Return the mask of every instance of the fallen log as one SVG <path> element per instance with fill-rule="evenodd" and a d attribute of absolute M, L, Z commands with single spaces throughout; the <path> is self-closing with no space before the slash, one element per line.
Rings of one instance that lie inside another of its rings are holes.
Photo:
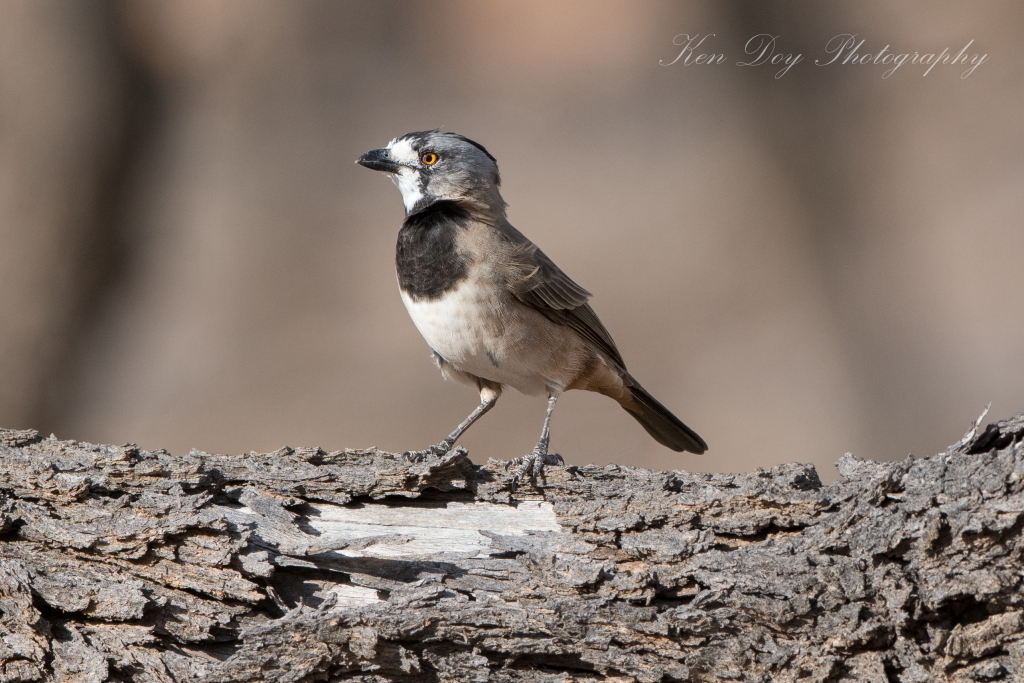
<path fill-rule="evenodd" d="M 791 464 L 745 474 L 665 472 L 618 466 L 549 468 L 544 478 L 513 493 L 502 461 L 473 465 L 463 450 L 412 465 L 385 451 L 303 448 L 239 455 L 183 454 L 46 439 L 31 431 L 0 431 L 0 682 L 355 681 L 640 681 L 976 681 L 1024 679 L 1024 541 L 1024 414 L 981 430 L 981 421 L 944 454 L 886 464 L 843 456 L 838 482 L 823 486 L 812 466 Z"/>

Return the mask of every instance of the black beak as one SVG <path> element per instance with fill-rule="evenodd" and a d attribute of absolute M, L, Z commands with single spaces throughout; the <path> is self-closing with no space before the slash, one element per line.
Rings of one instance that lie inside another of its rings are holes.
<path fill-rule="evenodd" d="M 390 173 L 398 173 L 399 169 L 399 164 L 392 160 L 389 149 L 377 149 L 367 152 L 357 159 L 356 163 L 370 169 Z"/>

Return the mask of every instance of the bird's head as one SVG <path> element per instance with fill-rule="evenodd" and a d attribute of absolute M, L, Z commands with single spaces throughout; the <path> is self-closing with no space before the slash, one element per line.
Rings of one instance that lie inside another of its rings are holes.
<path fill-rule="evenodd" d="M 362 155 L 357 161 L 362 166 L 389 174 L 401 191 L 407 215 L 419 212 L 438 201 L 458 201 L 484 211 L 504 211 L 504 203 L 499 192 L 500 178 L 496 160 L 483 146 L 463 136 L 454 133 L 433 130 L 409 133 L 394 139 L 384 148 L 372 150 Z"/>

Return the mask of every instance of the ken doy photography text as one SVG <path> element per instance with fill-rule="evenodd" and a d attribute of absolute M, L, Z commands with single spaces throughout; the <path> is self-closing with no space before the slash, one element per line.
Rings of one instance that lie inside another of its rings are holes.
<path fill-rule="evenodd" d="M 989 60 L 989 54 L 969 51 L 975 40 L 971 39 L 956 53 L 950 46 L 932 50 L 897 51 L 887 44 L 879 49 L 867 45 L 867 39 L 860 38 L 855 34 L 837 34 L 824 44 L 822 54 L 812 62 L 819 67 L 834 66 L 869 66 L 880 67 L 882 79 L 887 79 L 904 65 L 919 65 L 922 77 L 930 74 L 935 66 L 961 67 L 958 72 L 961 79 L 966 79 L 980 66 Z M 743 47 L 744 56 L 733 63 L 742 67 L 776 67 L 775 78 L 781 78 L 797 65 L 806 61 L 804 55 L 797 52 L 787 52 L 781 44 L 780 38 L 764 32 L 751 37 Z M 716 34 L 691 34 L 681 33 L 673 37 L 672 44 L 677 48 L 672 59 L 658 61 L 663 66 L 711 66 L 731 63 L 730 57 L 724 52 L 716 50 L 715 43 Z"/>

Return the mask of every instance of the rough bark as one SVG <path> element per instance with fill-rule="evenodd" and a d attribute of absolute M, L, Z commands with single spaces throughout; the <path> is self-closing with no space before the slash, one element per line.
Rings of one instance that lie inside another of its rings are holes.
<path fill-rule="evenodd" d="M 1024 597 L 1021 593 L 1024 507 L 1024 416 L 974 430 L 941 455 L 889 464 L 845 457 L 838 463 L 842 479 L 824 487 L 812 467 L 793 464 L 747 474 L 711 475 L 617 467 L 549 468 L 546 479 L 511 496 L 503 462 L 474 466 L 463 451 L 411 465 L 385 452 L 302 449 L 240 455 L 184 454 L 45 439 L 30 431 L 0 431 L 0 681 L 643 681 L 984 681 L 1024 677 Z"/>

